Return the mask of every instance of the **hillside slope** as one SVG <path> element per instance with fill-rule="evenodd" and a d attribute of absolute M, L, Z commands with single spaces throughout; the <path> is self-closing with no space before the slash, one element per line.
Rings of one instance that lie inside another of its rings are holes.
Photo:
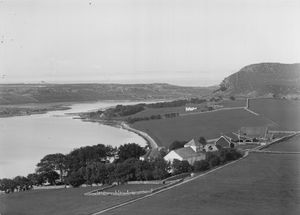
<path fill-rule="evenodd" d="M 15 104 L 36 103 L 59 102 L 79 102 L 86 101 L 109 100 L 122 100 L 126 99 L 130 100 L 158 99 L 170 99 L 192 97 L 198 97 L 209 94 L 217 87 L 185 87 L 166 84 L 4 84 L 0 86 L 0 104 Z"/>
<path fill-rule="evenodd" d="M 261 63 L 259 64 L 254 64 L 243 67 L 241 70 L 235 73 L 224 79 L 220 85 L 220 89 L 226 94 L 238 95 L 253 96 L 263 96 L 270 95 L 268 96 L 279 95 L 300 95 L 300 64 L 291 64 L 269 63 Z"/>

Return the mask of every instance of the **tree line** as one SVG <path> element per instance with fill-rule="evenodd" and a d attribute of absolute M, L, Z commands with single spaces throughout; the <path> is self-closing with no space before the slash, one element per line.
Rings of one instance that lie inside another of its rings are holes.
<path fill-rule="evenodd" d="M 83 184 L 110 184 L 115 182 L 120 183 L 124 183 L 128 181 L 139 180 L 161 180 L 173 175 L 195 171 L 195 172 L 204 171 L 214 167 L 239 158 L 243 155 L 234 149 L 221 149 L 217 152 L 206 153 L 206 160 L 196 161 L 192 166 L 186 161 L 175 160 L 172 164 L 167 162 L 161 157 L 154 159 L 140 160 L 140 157 L 146 153 L 145 149 L 137 144 L 133 143 L 128 143 L 115 148 L 101 144 L 83 147 L 75 149 L 66 155 L 60 153 L 47 155 L 41 159 L 37 166 L 36 172 L 27 175 L 27 177 L 22 176 L 18 176 L 12 179 L 5 178 L 0 180 L 0 190 L 7 192 L 5 193 L 14 192 L 15 190 L 22 191 L 28 190 L 35 186 L 39 186 L 47 184 L 52 185 L 70 185 L 77 187 Z"/>

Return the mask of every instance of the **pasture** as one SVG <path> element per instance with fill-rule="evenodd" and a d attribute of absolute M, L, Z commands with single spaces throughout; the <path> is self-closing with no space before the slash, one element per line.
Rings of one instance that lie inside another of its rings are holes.
<path fill-rule="evenodd" d="M 300 101 L 287 100 L 281 99 L 251 99 L 250 102 L 250 109 L 264 116 L 278 124 L 280 130 L 293 130 L 300 131 Z"/>
<path fill-rule="evenodd" d="M 187 115 L 169 119 L 142 121 L 137 122 L 132 125 L 134 128 L 145 132 L 149 134 L 160 146 L 164 146 L 168 147 L 173 141 L 178 140 L 189 140 L 193 138 L 199 138 L 201 135 L 208 139 L 217 138 L 223 133 L 228 133 L 236 131 L 243 126 L 276 126 L 272 122 L 263 117 L 254 115 L 243 109 L 237 109 L 235 110 L 221 110 L 212 112 L 198 113 Z"/>
<path fill-rule="evenodd" d="M 0 215 L 5 215 L 71 215 L 69 214 L 76 215 L 89 214 L 106 208 L 129 200 L 138 197 L 136 196 L 84 196 L 83 194 L 90 191 L 101 188 L 99 187 L 88 187 L 84 188 L 71 188 L 67 189 L 47 190 L 36 190 L 25 192 L 14 193 L 5 195 L 0 195 Z"/>
<path fill-rule="evenodd" d="M 152 215 L 155 210 L 156 214 L 168 215 L 195 214 L 222 214 L 227 215 L 254 214 L 259 215 L 270 214 L 277 215 L 288 214 L 300 214 L 300 170 L 298 166 L 300 159 L 299 155 L 250 154 L 247 158 L 233 164 L 224 168 L 172 189 L 157 194 L 149 198 L 110 211 L 104 214 L 117 214 L 128 215 L 135 214 Z"/>

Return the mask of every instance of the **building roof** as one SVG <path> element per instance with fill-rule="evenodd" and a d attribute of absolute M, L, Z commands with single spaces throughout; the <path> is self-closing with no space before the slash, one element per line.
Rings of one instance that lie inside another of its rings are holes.
<path fill-rule="evenodd" d="M 184 145 L 184 147 L 197 146 L 201 145 L 200 144 L 197 140 L 193 139 L 191 140 L 187 143 Z"/>
<path fill-rule="evenodd" d="M 253 138 L 264 138 L 266 136 L 268 128 L 266 127 L 241 127 L 240 131 L 240 135 L 241 135 Z"/>
<path fill-rule="evenodd" d="M 185 148 L 180 148 L 173 151 L 176 153 L 181 157 L 184 159 L 187 159 L 193 157 L 199 156 L 199 153 L 195 152 L 191 147 L 183 147 Z"/>

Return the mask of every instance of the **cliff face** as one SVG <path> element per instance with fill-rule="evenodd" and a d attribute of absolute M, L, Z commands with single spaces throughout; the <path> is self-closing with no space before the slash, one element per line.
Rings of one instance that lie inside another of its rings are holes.
<path fill-rule="evenodd" d="M 300 64 L 291 64 L 269 63 L 261 63 L 247 66 L 243 68 L 239 71 L 235 73 L 224 79 L 220 85 L 220 89 L 227 94 L 231 94 L 251 96 L 276 95 L 289 95 L 300 94 Z"/>

